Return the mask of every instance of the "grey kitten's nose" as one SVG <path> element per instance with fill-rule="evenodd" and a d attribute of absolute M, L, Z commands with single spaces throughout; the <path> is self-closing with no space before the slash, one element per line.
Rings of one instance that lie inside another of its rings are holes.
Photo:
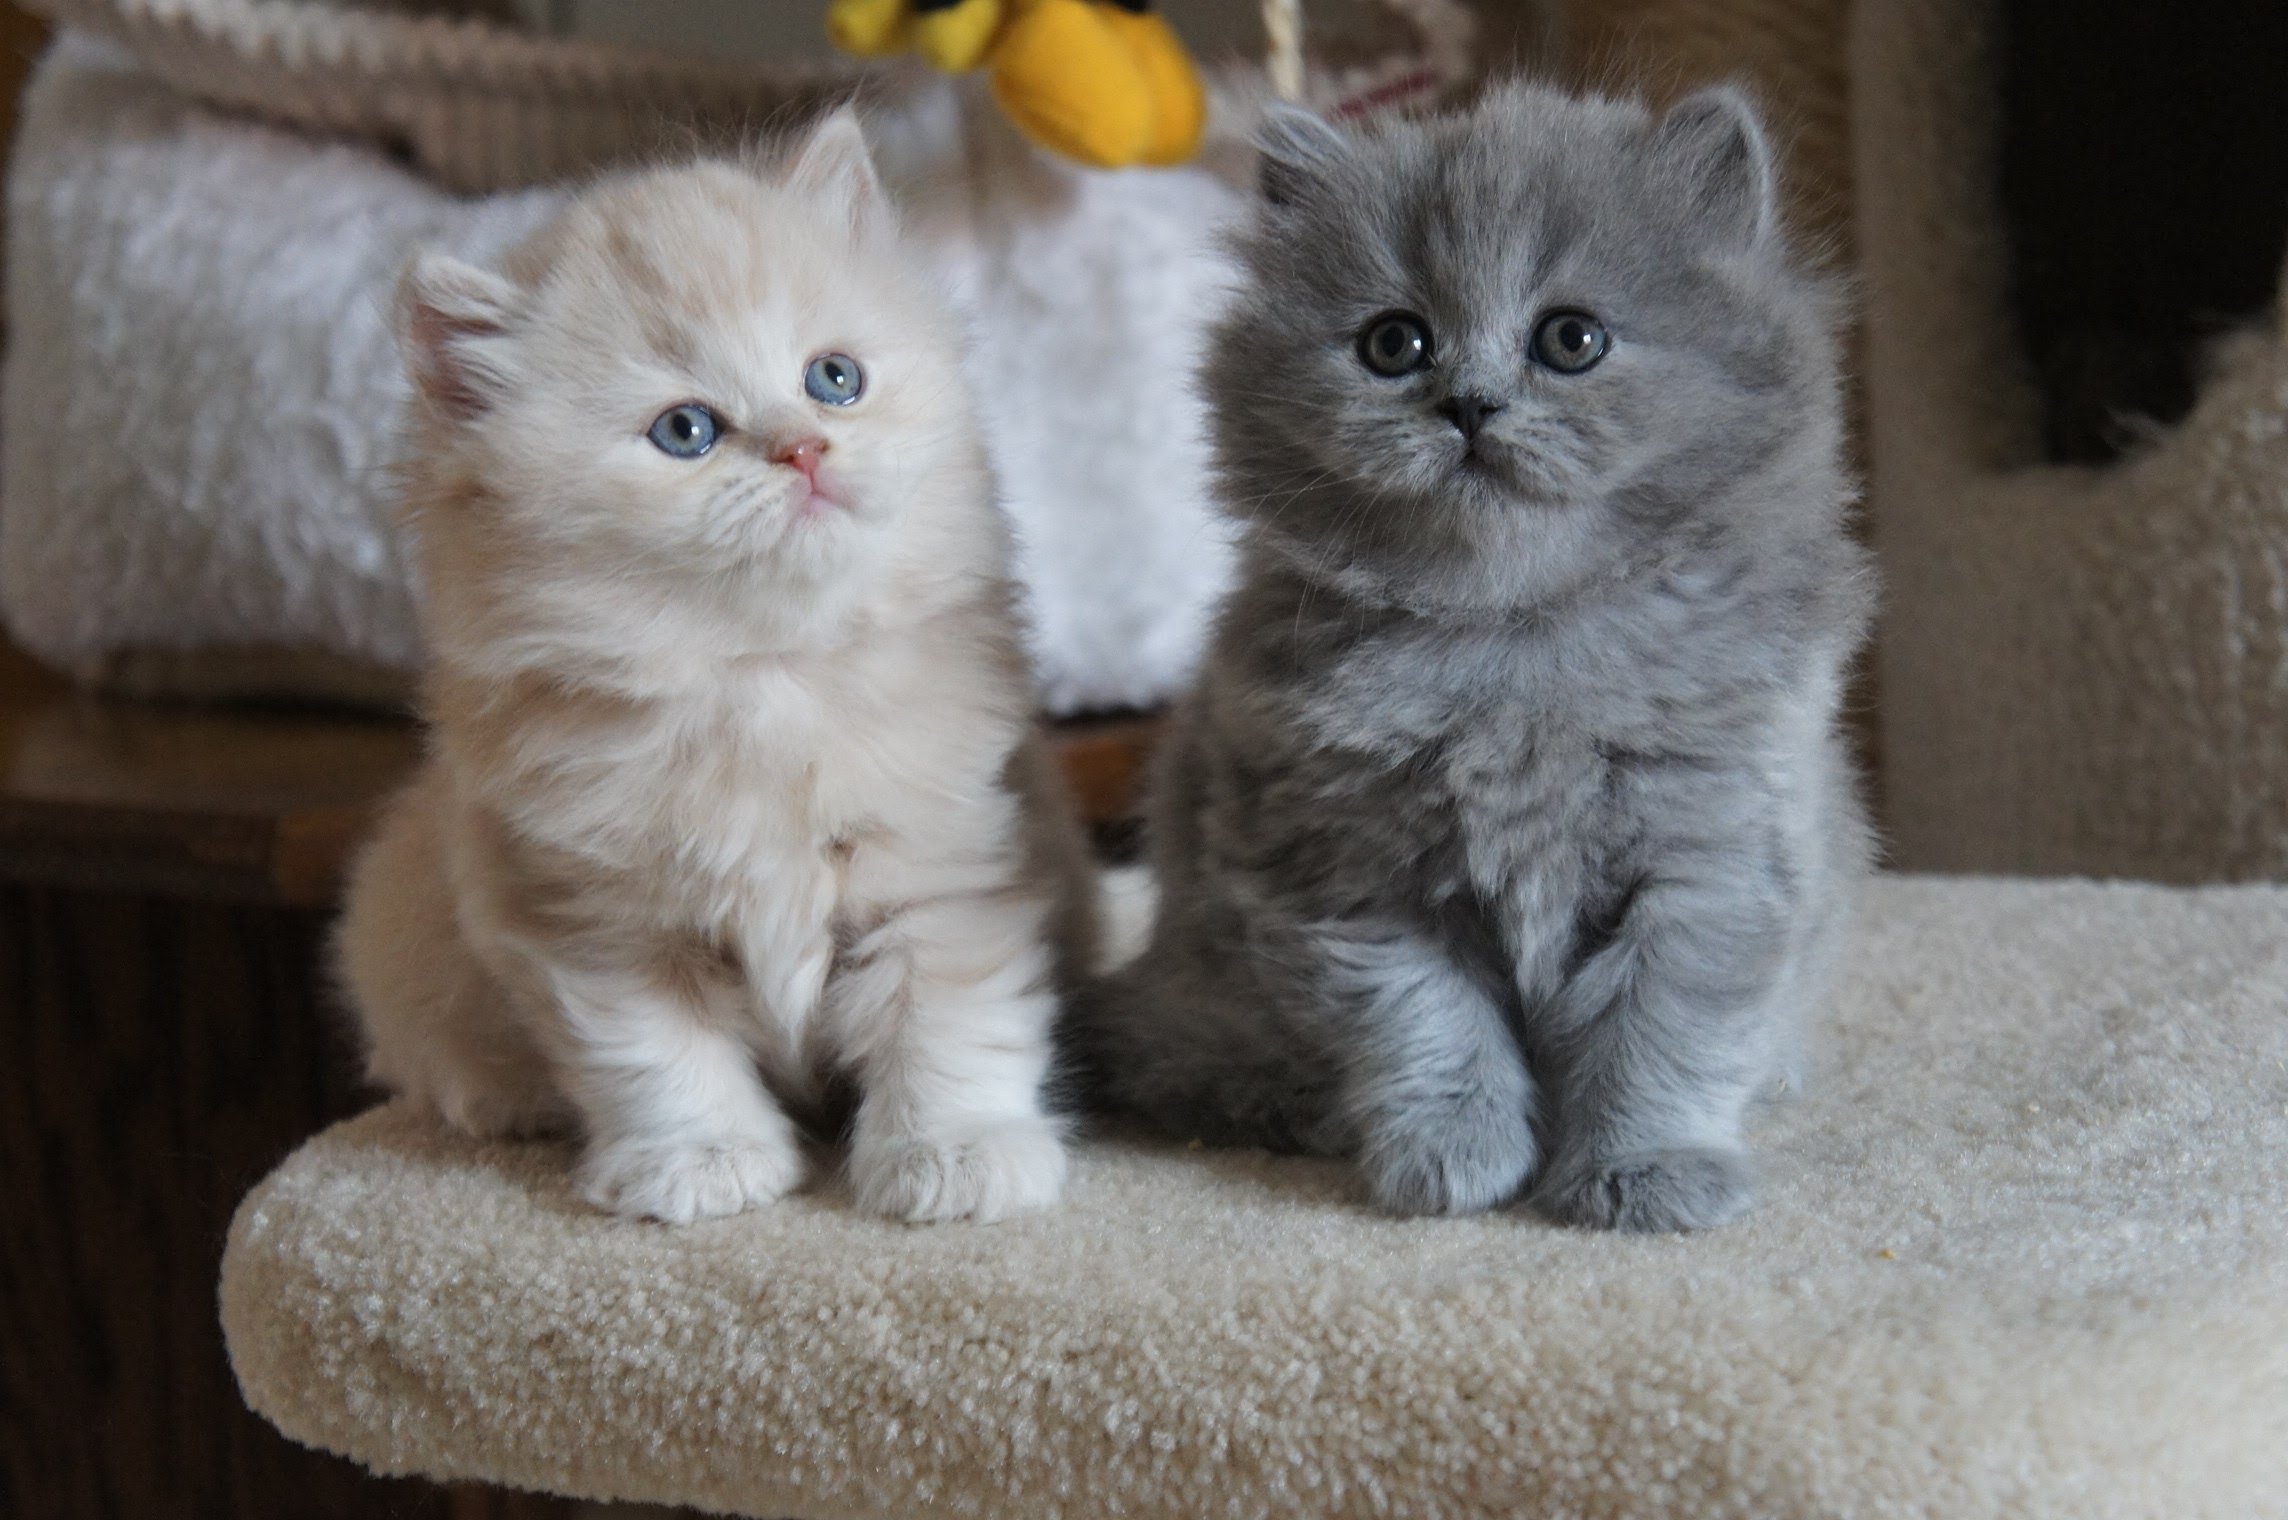
<path fill-rule="evenodd" d="M 1485 419 L 1503 408 L 1501 404 L 1478 396 L 1465 394 L 1450 397 L 1440 404 L 1439 411 L 1449 419 L 1466 440 L 1474 440 Z"/>

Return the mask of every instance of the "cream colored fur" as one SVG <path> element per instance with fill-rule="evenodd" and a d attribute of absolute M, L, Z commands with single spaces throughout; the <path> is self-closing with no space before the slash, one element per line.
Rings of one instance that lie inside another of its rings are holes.
<path fill-rule="evenodd" d="M 865 1208 L 906 1219 L 991 1218 L 1053 1201 L 1065 1170 L 1060 1136 L 1040 1104 L 1053 1002 L 1050 937 L 1080 955 L 1086 861 L 1030 733 L 1033 697 L 1008 581 L 1009 545 L 940 298 L 904 260 L 855 118 L 843 112 L 817 129 L 782 176 L 713 163 L 605 183 L 509 259 L 505 277 L 431 257 L 408 272 L 399 317 L 421 398 L 406 499 L 428 593 L 430 759 L 356 869 L 339 951 L 370 1040 L 372 1074 L 479 1137 L 575 1123 L 582 1134 L 581 1192 L 612 1211 L 682 1222 L 771 1201 L 804 1181 L 807 1154 L 795 1118 L 833 1119 L 840 1078 L 856 1086 L 850 1177 Z M 705 402 L 729 425 L 703 458 L 674 459 L 646 439 L 653 418 L 683 402 Z M 856 404 L 830 408 L 804 394 L 808 359 L 835 350 L 858 357 L 868 382 Z M 818 489 L 774 456 L 804 437 L 824 442 Z"/>

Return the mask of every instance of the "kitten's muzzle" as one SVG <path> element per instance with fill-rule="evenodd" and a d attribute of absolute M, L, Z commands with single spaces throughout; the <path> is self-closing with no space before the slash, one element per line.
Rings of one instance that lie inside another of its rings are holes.
<path fill-rule="evenodd" d="M 1502 410 L 1502 404 L 1476 395 L 1462 394 L 1449 397 L 1439 404 L 1438 411 L 1450 421 L 1466 441 L 1474 441 L 1486 419 Z"/>
<path fill-rule="evenodd" d="M 803 477 L 807 489 L 802 505 L 808 506 L 820 502 L 842 505 L 842 498 L 837 483 L 827 470 L 825 461 L 830 447 L 825 438 L 814 436 L 778 440 L 770 446 L 767 456 L 771 463 L 795 470 Z"/>
<path fill-rule="evenodd" d="M 768 456 L 771 463 L 790 467 L 799 471 L 815 486 L 817 476 L 829 447 L 825 439 L 813 436 L 779 442 L 770 449 Z"/>

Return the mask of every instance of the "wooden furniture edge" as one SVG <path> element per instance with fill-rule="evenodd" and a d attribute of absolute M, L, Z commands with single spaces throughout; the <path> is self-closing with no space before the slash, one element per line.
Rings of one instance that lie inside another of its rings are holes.
<path fill-rule="evenodd" d="M 302 908 L 331 906 L 347 865 L 382 802 L 409 774 L 419 754 L 418 729 L 407 720 L 344 712 L 238 709 L 139 702 L 82 693 L 10 650 L 0 649 L 0 881 Z M 1129 815 L 1158 720 L 1134 714 L 1052 721 L 1047 734 L 1085 819 L 1094 826 Z"/>

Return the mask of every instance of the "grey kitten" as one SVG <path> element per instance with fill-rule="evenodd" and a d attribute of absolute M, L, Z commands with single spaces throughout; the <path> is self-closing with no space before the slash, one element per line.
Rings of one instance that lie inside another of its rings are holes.
<path fill-rule="evenodd" d="M 1845 668 L 1869 618 L 1870 573 L 1849 537 L 1832 293 L 1794 259 L 1777 222 L 1772 156 L 1749 103 L 1725 88 L 1694 95 L 1657 120 L 1639 106 L 1512 85 L 1464 116 L 1349 136 L 1302 112 L 1278 113 L 1265 131 L 1265 209 L 1238 243 L 1247 278 L 1206 362 L 1222 491 L 1243 538 L 1241 577 L 1160 759 L 1150 817 L 1161 904 L 1147 950 L 1081 1000 L 1067 1029 L 1069 1056 L 1093 1099 L 1188 1136 L 1356 1157 L 1381 1203 L 1408 1213 L 1478 1211 L 1521 1193 L 1561 1220 L 1634 1231 L 1705 1228 L 1736 1216 L 1751 1197 L 1742 1111 L 1788 1069 L 1791 1027 L 1825 993 L 1869 847 L 1836 721 Z"/>

